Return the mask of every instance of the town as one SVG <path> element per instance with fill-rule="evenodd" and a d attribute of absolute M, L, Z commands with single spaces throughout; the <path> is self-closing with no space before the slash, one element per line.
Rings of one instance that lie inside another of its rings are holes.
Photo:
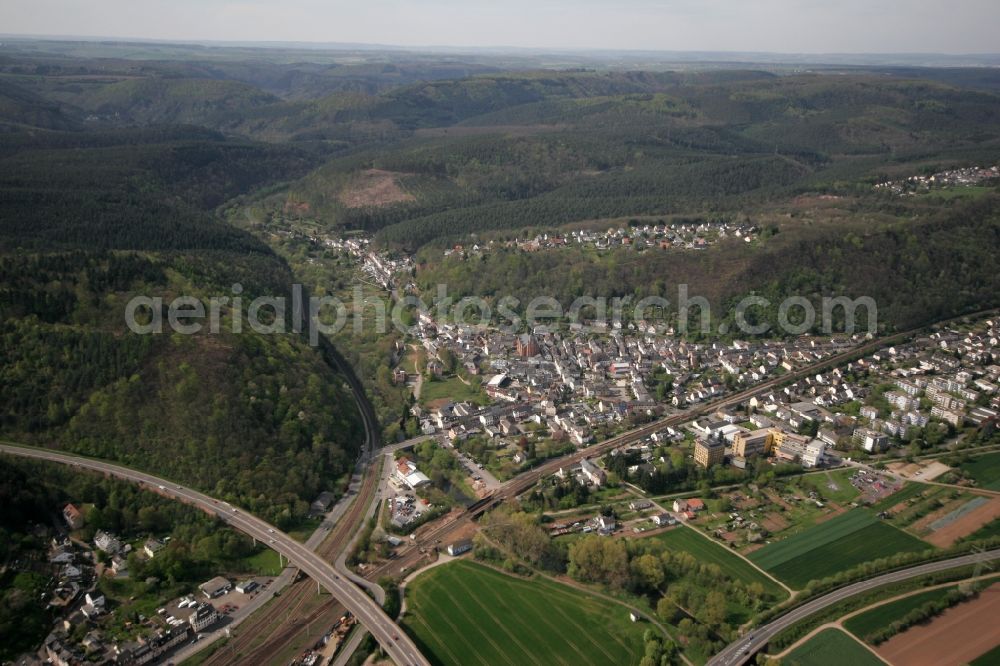
<path fill-rule="evenodd" d="M 927 175 L 916 175 L 900 180 L 886 181 L 874 184 L 874 189 L 888 191 L 895 195 L 908 196 L 937 189 L 953 187 L 967 187 L 998 180 L 1000 176 L 1000 166 L 995 165 L 991 167 L 982 167 L 976 166 L 942 171 Z"/>
<path fill-rule="evenodd" d="M 520 497 L 521 505 L 555 512 L 546 530 L 552 539 L 575 534 L 609 536 L 657 534 L 686 522 L 727 546 L 751 552 L 799 521 L 844 510 L 828 499 L 849 487 L 871 505 L 899 490 L 904 480 L 968 482 L 957 469 L 918 456 L 945 450 L 967 432 L 994 426 L 1000 418 L 999 322 L 989 317 L 959 326 L 947 326 L 785 383 L 781 377 L 848 352 L 867 340 L 859 335 L 692 342 L 658 322 L 640 322 L 587 330 L 572 325 L 543 327 L 519 335 L 486 326 L 462 326 L 421 314 L 410 338 L 400 343 L 391 381 L 412 391 L 421 434 L 412 444 L 397 448 L 384 487 L 385 520 L 372 536 L 386 545 L 351 559 L 360 575 L 416 542 L 425 557 L 459 556 L 475 548 L 469 536 L 446 544 L 427 544 L 420 536 L 431 522 L 489 495 L 540 463 L 610 439 L 634 428 L 772 380 L 777 386 L 694 419 L 662 427 L 643 438 L 561 467 Z M 151 537 L 128 544 L 100 530 L 86 549 L 62 536 L 53 537 L 51 560 L 58 581 L 50 603 L 62 617 L 43 645 L 51 662 L 65 665 L 83 659 L 126 664 L 152 663 L 225 627 L 251 610 L 242 608 L 273 581 L 273 577 L 215 578 L 148 614 L 138 614 L 123 625 L 130 638 L 116 640 L 102 632 L 107 603 L 94 584 L 99 576 L 128 577 L 129 560 L 153 559 L 166 542 Z M 357 238 L 325 243 L 355 261 L 359 276 L 390 292 L 411 274 L 413 260 L 388 257 Z M 743 482 L 772 470 L 783 476 L 823 469 L 838 470 L 827 486 L 784 482 L 770 489 L 729 492 L 707 502 L 707 488 Z M 304 664 L 338 648 L 351 624 L 334 625 Z M 61 509 L 68 529 L 83 527 L 83 513 L 71 503 Z M 326 492 L 313 505 L 318 515 L 328 511 L 335 496 Z M 867 462 L 889 463 L 883 472 L 847 467 Z M 667 492 L 681 495 L 665 503 L 654 498 Z M 585 508 L 603 502 L 600 512 Z"/>

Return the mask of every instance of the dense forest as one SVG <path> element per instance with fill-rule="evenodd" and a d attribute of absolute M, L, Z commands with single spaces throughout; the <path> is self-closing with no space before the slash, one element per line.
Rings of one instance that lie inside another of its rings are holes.
<path fill-rule="evenodd" d="M 816 299 L 829 294 L 876 297 L 882 326 L 890 330 L 996 303 L 997 203 L 989 187 L 977 197 L 899 199 L 872 191 L 872 183 L 948 167 L 995 163 L 1000 145 L 999 77 L 979 72 L 886 68 L 803 74 L 777 68 L 633 72 L 613 69 L 541 69 L 529 58 L 496 59 L 243 49 L 203 51 L 167 45 L 52 43 L 6 45 L 0 68 L 0 338 L 3 347 L 1 428 L 5 437 L 143 464 L 245 504 L 286 525 L 300 518 L 312 493 L 337 485 L 362 437 L 341 377 L 297 337 L 226 332 L 216 335 L 137 337 L 126 333 L 120 313 L 135 293 L 225 295 L 239 282 L 245 296 L 289 294 L 293 265 L 317 293 L 335 293 L 346 285 L 324 285 L 312 254 L 298 252 L 281 222 L 333 233 L 364 229 L 382 245 L 418 251 L 417 286 L 447 283 L 451 294 L 512 295 L 526 301 L 541 289 L 563 300 L 580 295 L 673 297 L 678 283 L 710 299 L 721 322 L 735 301 L 750 292 L 776 300 L 792 292 Z M 725 242 L 701 252 L 496 252 L 444 260 L 441 248 L 467 239 L 500 240 L 582 224 L 629 226 L 673 220 L 741 220 L 766 230 L 757 244 Z M 373 392 L 383 424 L 408 429 L 384 365 L 397 340 L 357 341 L 342 336 L 336 341 Z M 393 196 L 381 199 L 363 190 L 372 173 Z M 753 314 L 771 321 L 773 310 Z"/>
<path fill-rule="evenodd" d="M 240 285 L 245 303 L 260 295 L 289 296 L 294 279 L 288 267 L 264 242 L 217 219 L 212 209 L 234 196 L 304 174 L 317 164 L 315 155 L 303 149 L 228 138 L 211 129 L 175 125 L 85 130 L 46 127 L 0 133 L 0 355 L 0 433 L 8 440 L 54 447 L 125 462 L 198 487 L 246 507 L 287 529 L 301 522 L 318 492 L 338 489 L 365 436 L 345 379 L 297 334 L 268 335 L 233 330 L 234 308 L 224 308 L 219 335 L 136 335 L 126 328 L 125 305 L 135 295 L 162 297 L 167 304 L 176 296 L 233 296 L 233 285 Z"/>
<path fill-rule="evenodd" d="M 873 297 L 883 333 L 1000 304 L 1000 183 L 900 197 L 873 185 L 952 168 L 1000 164 L 1000 74 L 994 69 L 896 67 L 666 66 L 637 71 L 579 56 L 555 62 L 532 54 L 470 55 L 339 50 L 4 40 L 0 58 L 0 438 L 115 460 L 197 487 L 289 530 L 306 527 L 309 503 L 322 491 L 341 492 L 366 436 L 351 387 L 363 384 L 362 406 L 392 439 L 418 432 L 408 389 L 392 377 L 391 367 L 421 358 L 401 334 L 354 336 L 350 327 L 317 348 L 296 332 L 267 334 L 233 324 L 255 296 L 289 296 L 296 281 L 316 295 L 348 295 L 359 266 L 324 243 L 324 237 L 363 231 L 381 248 L 414 254 L 413 289 L 420 294 L 446 283 L 451 297 L 554 296 L 565 304 L 578 296 L 677 298 L 679 285 L 711 301 L 714 326 L 733 326 L 733 305 L 751 293 L 772 303 L 749 313 L 751 321 L 775 324 L 778 302 L 788 295 Z M 133 565 L 158 595 L 251 555 L 248 541 L 194 511 L 109 479 L 5 459 L 0 464 L 0 563 L 41 558 L 44 546 L 34 531 L 68 500 L 85 505 L 89 530 L 107 528 L 128 537 L 171 536 L 170 547 L 151 563 Z M 492 534 L 476 551 L 503 564 L 512 554 L 549 571 L 645 597 L 662 621 L 681 626 L 686 639 L 707 653 L 734 636 L 751 615 L 773 601 L 760 587 L 728 578 L 717 568 L 657 546 L 592 537 L 556 546 L 533 517 L 503 509 L 483 519 Z M 611 228 L 642 241 L 645 225 L 735 223 L 756 229 L 751 243 L 730 236 L 704 249 L 575 246 L 527 252 L 513 240 Z M 233 297 L 243 301 L 222 305 L 219 333 L 138 335 L 125 326 L 126 304 L 135 296 Z M 0 635 L 19 638 L 0 647 L 0 659 L 36 645 L 51 621 L 36 603 L 44 581 L 4 565 L 0 574 Z M 651 476 L 629 477 L 625 458 L 605 461 L 616 475 L 654 493 L 732 481 L 732 470 L 688 473 L 682 460 L 663 460 Z M 587 499 L 556 485 L 525 498 L 528 504 L 555 507 Z M 443 488 L 451 470 L 423 460 Z"/>
<path fill-rule="evenodd" d="M 418 273 L 418 284 L 426 290 L 445 283 L 451 293 L 479 295 L 491 300 L 511 295 L 523 305 L 539 295 L 556 297 L 566 310 L 577 296 L 632 298 L 632 304 L 647 296 L 665 297 L 672 305 L 669 315 L 676 313 L 680 285 L 687 285 L 689 295 L 706 297 L 713 307 L 713 331 L 722 323 L 735 332 L 734 312 L 737 304 L 748 293 L 768 299 L 771 306 L 749 310 L 748 319 L 752 324 L 767 323 L 776 331 L 778 306 L 787 296 L 804 296 L 812 302 L 817 313 L 822 312 L 822 298 L 869 296 L 876 301 L 882 330 L 902 330 L 933 321 L 998 305 L 999 284 L 994 259 L 1000 246 L 1000 195 L 974 201 L 954 203 L 951 210 L 940 210 L 920 218 L 876 229 L 849 221 L 807 233 L 779 233 L 757 247 L 747 248 L 745 243 L 733 242 L 699 252 L 617 249 L 601 254 L 575 248 L 529 253 L 502 250 L 471 258 L 430 259 Z M 842 325 L 842 313 L 837 311 L 835 325 Z M 815 330 L 819 332 L 822 318 L 817 317 Z"/>

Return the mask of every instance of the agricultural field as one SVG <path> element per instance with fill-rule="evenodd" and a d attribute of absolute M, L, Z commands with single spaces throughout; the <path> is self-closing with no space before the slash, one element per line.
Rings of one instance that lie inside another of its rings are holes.
<path fill-rule="evenodd" d="M 621 664 L 637 664 L 643 655 L 643 632 L 649 625 L 632 624 L 624 607 L 550 581 L 517 579 L 472 562 L 459 561 L 431 569 L 413 581 L 406 590 L 407 608 L 402 625 L 433 663 L 454 666 L 501 664 Z"/>
<path fill-rule="evenodd" d="M 895 504 L 886 509 L 886 520 L 900 529 L 906 529 L 915 533 L 924 530 L 929 518 L 943 509 L 954 508 L 975 496 L 952 488 L 938 486 L 924 486 L 921 492 Z"/>
<path fill-rule="evenodd" d="M 990 522 L 966 537 L 971 540 L 988 539 L 993 537 L 1000 536 L 1000 517 Z"/>
<path fill-rule="evenodd" d="M 750 554 L 749 558 L 763 568 L 794 587 L 803 587 L 811 580 L 824 578 L 869 561 L 903 552 L 913 552 L 930 549 L 930 545 L 877 519 L 869 510 L 856 509 L 776 543 L 772 543 Z"/>
<path fill-rule="evenodd" d="M 868 650 L 849 635 L 838 629 L 831 628 L 821 632 L 788 654 L 780 663 L 790 666 L 840 666 L 845 663 L 854 666 L 883 666 L 882 662 Z"/>
<path fill-rule="evenodd" d="M 946 596 L 955 587 L 943 587 L 936 589 L 923 591 L 871 609 L 844 621 L 844 627 L 860 640 L 865 640 L 865 637 L 890 625 L 912 611 L 926 603 Z"/>
<path fill-rule="evenodd" d="M 970 666 L 995 666 L 1000 663 L 1000 645 L 997 645 L 996 647 L 974 659 L 970 662 Z"/>
<path fill-rule="evenodd" d="M 960 469 L 966 477 L 974 479 L 979 487 L 994 490 L 1000 490 L 1000 453 L 993 453 L 977 457 L 970 461 L 960 465 Z"/>
<path fill-rule="evenodd" d="M 878 654 L 891 664 L 965 664 L 977 658 L 997 646 L 996 619 L 1000 610 L 1000 585 L 994 585 L 974 599 L 960 604 L 945 611 L 931 621 L 914 626 L 890 639 L 877 648 Z"/>
<path fill-rule="evenodd" d="M 765 591 L 777 601 L 782 601 L 788 597 L 787 591 L 768 576 L 756 569 L 744 560 L 712 540 L 698 534 L 694 530 L 680 526 L 656 535 L 653 538 L 662 542 L 672 549 L 682 550 L 690 553 L 702 561 L 717 565 L 735 579 L 748 584 L 757 582 L 763 585 Z"/>
<path fill-rule="evenodd" d="M 976 532 L 1000 516 L 1000 499 L 984 497 L 956 489 L 918 484 L 910 484 L 904 490 L 874 508 L 891 524 L 938 547 L 948 547 L 958 540 Z"/>

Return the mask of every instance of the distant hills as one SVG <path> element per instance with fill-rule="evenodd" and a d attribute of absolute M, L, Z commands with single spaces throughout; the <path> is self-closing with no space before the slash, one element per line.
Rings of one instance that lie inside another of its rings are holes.
<path fill-rule="evenodd" d="M 880 180 L 1000 160 L 1000 70 L 898 67 L 785 68 L 738 65 L 630 67 L 641 61 L 608 59 L 600 68 L 543 53 L 416 54 L 399 51 L 195 47 L 156 43 L 44 42 L 17 39 L 0 45 L 0 354 L 0 435 L 141 464 L 240 502 L 288 527 L 303 516 L 311 496 L 345 473 L 362 440 L 361 427 L 341 375 L 296 337 L 243 334 L 139 339 L 123 334 L 122 307 L 136 293 L 225 293 L 238 281 L 248 295 L 286 293 L 295 276 L 267 243 L 275 219 L 320 232 L 367 231 L 383 246 L 417 253 L 417 284 L 448 281 L 452 294 L 551 291 L 560 296 L 666 293 L 683 281 L 724 306 L 746 294 L 871 294 L 882 300 L 886 328 L 902 327 L 997 303 L 998 197 L 995 182 L 967 191 L 899 198 L 871 187 Z M 647 222 L 745 220 L 766 231 L 758 244 L 723 243 L 704 251 L 583 254 L 497 252 L 483 259 L 443 259 L 447 245 L 563 231 L 575 224 L 636 228 Z"/>

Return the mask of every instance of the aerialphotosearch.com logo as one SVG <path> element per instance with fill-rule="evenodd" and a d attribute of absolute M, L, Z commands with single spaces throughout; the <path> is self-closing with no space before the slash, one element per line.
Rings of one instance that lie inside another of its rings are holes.
<path fill-rule="evenodd" d="M 161 334 L 164 330 L 164 314 L 170 331 L 181 334 L 220 333 L 224 327 L 237 334 L 245 327 L 259 334 L 301 333 L 306 330 L 310 344 L 317 345 L 321 335 L 338 334 L 350 321 L 354 334 L 362 334 L 365 326 L 372 326 L 376 334 L 386 334 L 391 327 L 404 334 L 417 334 L 420 321 L 473 326 L 490 326 L 499 331 L 514 333 L 560 322 L 576 325 L 583 332 L 607 331 L 629 321 L 666 324 L 681 336 L 692 331 L 691 320 L 697 318 L 696 328 L 702 335 L 723 334 L 758 336 L 780 332 L 789 335 L 847 333 L 877 333 L 877 306 L 872 297 L 822 297 L 818 313 L 812 300 L 799 295 L 784 298 L 777 306 L 777 329 L 760 314 L 773 311 L 772 301 L 754 294 L 743 298 L 717 328 L 713 329 L 711 304 L 705 297 L 689 295 L 686 283 L 678 286 L 677 303 L 656 295 L 636 300 L 631 297 L 578 297 L 567 307 L 550 295 L 538 295 L 526 303 L 513 296 L 490 298 L 467 296 L 456 300 L 448 294 L 447 285 L 439 284 L 430 304 L 411 294 L 396 300 L 366 296 L 361 285 L 356 285 L 348 302 L 331 295 L 306 297 L 302 284 L 293 284 L 290 307 L 287 296 L 259 296 L 244 303 L 243 286 L 236 283 L 228 295 L 213 296 L 205 300 L 190 296 L 177 296 L 165 306 L 162 296 L 136 296 L 127 303 L 124 316 L 129 329 L 136 334 Z M 859 310 L 865 314 L 866 326 L 858 330 Z"/>

